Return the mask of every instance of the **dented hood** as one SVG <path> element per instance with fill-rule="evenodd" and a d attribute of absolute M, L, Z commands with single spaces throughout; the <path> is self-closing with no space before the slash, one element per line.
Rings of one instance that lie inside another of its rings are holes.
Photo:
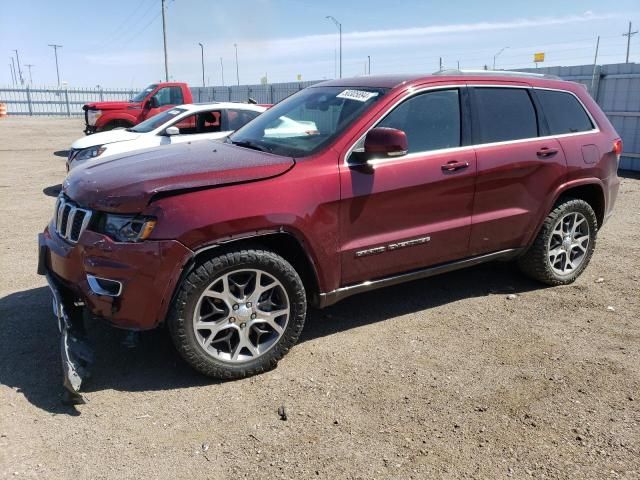
<path fill-rule="evenodd" d="M 82 206 L 96 210 L 125 213 L 136 213 L 144 209 L 155 194 L 182 190 L 207 188 L 266 179 L 280 175 L 292 168 L 295 163 L 292 158 L 279 156 L 208 140 L 157 147 L 86 164 L 73 169 L 63 184 L 63 191 L 68 197 Z"/>

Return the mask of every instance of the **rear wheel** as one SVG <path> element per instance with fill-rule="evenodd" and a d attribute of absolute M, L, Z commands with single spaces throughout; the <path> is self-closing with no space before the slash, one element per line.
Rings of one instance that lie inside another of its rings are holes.
<path fill-rule="evenodd" d="M 218 378 L 239 378 L 263 372 L 273 368 L 296 342 L 302 330 L 306 314 L 306 296 L 303 284 L 294 268 L 283 258 L 269 251 L 257 250 L 244 250 L 218 256 L 199 265 L 185 280 L 180 288 L 168 322 L 172 338 L 179 352 L 192 367 L 206 375 Z"/>
<path fill-rule="evenodd" d="M 544 283 L 551 285 L 559 285 L 572 283 L 582 273 L 589 263 L 595 247 L 598 226 L 596 214 L 587 202 L 577 199 L 564 199 L 556 205 L 554 209 L 547 217 L 542 228 L 532 246 L 518 261 L 520 269 L 529 276 Z"/>

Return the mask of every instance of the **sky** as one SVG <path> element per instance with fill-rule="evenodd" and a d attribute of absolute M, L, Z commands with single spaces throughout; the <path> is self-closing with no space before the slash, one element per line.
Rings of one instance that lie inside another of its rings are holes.
<path fill-rule="evenodd" d="M 496 53 L 496 69 L 534 67 L 533 53 L 545 52 L 544 66 L 592 64 L 594 58 L 596 38 L 600 34 L 599 63 L 621 63 L 625 61 L 628 22 L 633 21 L 635 31 L 640 28 L 640 2 L 636 0 L 618 0 L 614 2 L 566 0 L 446 0 L 321 0 L 167 0 L 166 14 L 169 75 L 171 80 L 188 82 L 192 86 L 202 85 L 201 50 L 198 43 L 204 44 L 205 85 L 223 85 L 221 57 L 225 84 L 256 84 L 266 75 L 269 82 L 276 82 L 333 78 L 338 74 L 338 28 L 326 15 L 333 15 L 342 25 L 343 77 L 365 75 L 369 56 L 371 60 L 371 74 L 433 72 L 439 69 L 441 57 L 443 68 L 492 68 Z M 139 88 L 164 78 L 161 0 L 112 0 L 101 2 L 82 0 L 0 0 L 0 53 L 4 54 L 4 62 L 0 62 L 0 85 L 11 85 L 11 58 L 17 48 L 25 81 L 29 83 L 29 63 L 33 86 L 52 86 L 57 84 L 53 44 L 64 45 L 58 50 L 61 81 L 75 87 L 106 87 Z M 640 34 L 632 36 L 630 61 L 640 63 Z M 238 52 L 238 76 L 236 70 L 234 43 Z"/>

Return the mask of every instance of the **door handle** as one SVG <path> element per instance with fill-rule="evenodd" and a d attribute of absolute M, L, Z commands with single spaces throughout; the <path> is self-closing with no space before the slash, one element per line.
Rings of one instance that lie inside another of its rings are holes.
<path fill-rule="evenodd" d="M 442 171 L 447 172 L 453 172 L 464 169 L 469 167 L 469 163 L 467 162 L 461 162 L 453 160 L 454 161 L 450 161 L 445 164 L 441 166 Z"/>
<path fill-rule="evenodd" d="M 552 148 L 544 147 L 537 151 L 537 156 L 543 158 L 545 158 L 553 156 L 558 153 L 558 149 L 556 148 Z"/>

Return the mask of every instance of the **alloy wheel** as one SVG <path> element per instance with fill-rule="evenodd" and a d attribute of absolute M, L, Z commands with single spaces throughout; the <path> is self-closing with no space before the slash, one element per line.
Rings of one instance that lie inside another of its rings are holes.
<path fill-rule="evenodd" d="M 561 217 L 555 224 L 548 242 L 547 251 L 547 255 L 549 263 L 552 269 L 557 275 L 564 276 L 569 275 L 577 270 L 586 258 L 590 240 L 590 231 L 589 224 L 586 218 L 583 214 L 576 212 L 571 212 Z"/>
<path fill-rule="evenodd" d="M 193 326 L 198 342 L 205 352 L 215 358 L 230 363 L 241 363 L 253 360 L 264 354 L 276 344 L 285 331 L 290 315 L 290 302 L 285 288 L 274 276 L 262 270 L 252 269 L 242 269 L 233 271 L 220 276 L 205 289 L 197 302 L 193 317 Z"/>

